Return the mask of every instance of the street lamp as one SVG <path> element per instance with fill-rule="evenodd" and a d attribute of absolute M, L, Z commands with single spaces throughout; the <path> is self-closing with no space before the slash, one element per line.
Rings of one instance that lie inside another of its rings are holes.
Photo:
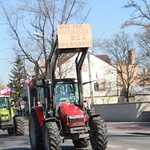
<path fill-rule="evenodd" d="M 40 38 L 44 37 L 37 32 L 35 32 L 34 35 L 38 37 L 42 37 Z"/>
<path fill-rule="evenodd" d="M 88 73 L 89 77 L 89 81 L 93 81 L 92 80 L 91 69 L 91 62 L 90 57 L 91 51 L 88 51 L 87 59 L 88 61 L 88 66 L 89 70 Z M 94 104 L 93 93 L 92 82 L 90 82 L 89 87 L 90 85 L 90 91 L 91 103 Z"/>
<path fill-rule="evenodd" d="M 35 32 L 34 35 L 38 37 L 43 38 L 44 36 L 37 32 Z M 47 36 L 46 37 L 47 40 L 52 39 L 54 40 L 56 38 Z"/>

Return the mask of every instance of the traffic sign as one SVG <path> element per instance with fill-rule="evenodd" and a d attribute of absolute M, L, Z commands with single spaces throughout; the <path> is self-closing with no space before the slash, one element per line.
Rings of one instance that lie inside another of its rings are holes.
<path fill-rule="evenodd" d="M 24 105 L 25 103 L 22 99 L 20 102 L 20 105 Z"/>

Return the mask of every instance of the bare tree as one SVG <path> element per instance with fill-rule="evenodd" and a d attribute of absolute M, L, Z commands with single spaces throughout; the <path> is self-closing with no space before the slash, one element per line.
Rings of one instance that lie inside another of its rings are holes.
<path fill-rule="evenodd" d="M 140 2 L 137 0 L 139 2 L 136 2 L 136 0 L 132 0 L 129 2 L 125 5 L 124 4 L 124 8 L 130 8 L 134 9 L 130 19 L 126 21 L 125 22 L 122 26 L 123 27 L 132 26 L 130 25 L 139 26 L 145 28 L 150 27 L 149 20 L 150 22 L 150 9 L 148 0 L 141 0 Z"/>
<path fill-rule="evenodd" d="M 144 31 L 141 33 L 137 33 L 136 36 L 137 42 L 140 49 L 141 59 L 141 63 L 144 69 L 145 68 L 150 69 L 150 29 L 148 28 L 144 30 L 146 31 L 144 33 Z"/>
<path fill-rule="evenodd" d="M 150 68 L 150 2 L 147 0 L 143 0 L 136 2 L 136 0 L 132 0 L 125 5 L 124 4 L 124 8 L 129 8 L 133 9 L 133 12 L 129 20 L 127 20 L 124 24 L 123 22 L 122 28 L 130 26 L 138 26 L 142 28 L 141 32 L 136 34 L 135 36 L 138 42 L 138 45 L 140 49 L 141 55 L 142 65 L 143 63 L 146 67 Z"/>
<path fill-rule="evenodd" d="M 137 85 L 138 73 L 138 65 L 135 58 L 135 54 L 133 48 L 133 41 L 129 36 L 129 35 L 123 32 L 118 33 L 120 34 L 115 34 L 112 39 L 108 40 L 104 40 L 106 41 L 106 44 L 104 48 L 105 50 L 108 54 L 110 58 L 112 65 L 116 68 L 118 73 L 118 78 L 117 76 L 118 81 L 117 85 L 120 90 L 121 95 L 124 95 L 127 100 L 128 103 L 129 101 L 128 97 L 129 95 L 129 91 L 130 87 L 135 85 L 136 83 Z"/>
<path fill-rule="evenodd" d="M 49 68 L 50 68 L 49 64 L 51 53 L 52 48 L 53 50 L 55 39 L 56 41 L 57 30 L 57 26 L 58 24 L 77 23 L 83 23 L 87 17 L 89 12 L 89 10 L 85 11 L 83 11 L 87 6 L 86 0 L 23 0 L 19 0 L 15 2 L 15 6 L 9 5 L 8 5 L 7 1 L 3 2 L 5 1 L 0 0 L 0 5 L 3 11 L 8 25 L 10 29 L 10 35 L 12 39 L 16 41 L 17 45 L 14 49 L 18 52 L 22 52 L 26 57 L 29 61 L 35 65 L 37 72 L 37 76 L 39 72 L 44 78 L 49 78 Z M 45 70 L 43 71 L 40 64 L 38 62 L 42 60 L 44 60 L 44 66 Z M 39 37 L 35 37 L 32 33 L 36 32 L 40 34 Z M 85 14 L 87 15 L 82 15 Z"/>
<path fill-rule="evenodd" d="M 72 74 L 70 74 L 72 70 L 75 66 L 75 64 L 73 60 L 71 58 L 76 54 L 74 53 L 70 53 L 68 54 L 63 54 L 62 57 L 61 56 L 58 60 L 56 72 L 58 78 L 66 78 L 69 74 L 69 76 Z"/>

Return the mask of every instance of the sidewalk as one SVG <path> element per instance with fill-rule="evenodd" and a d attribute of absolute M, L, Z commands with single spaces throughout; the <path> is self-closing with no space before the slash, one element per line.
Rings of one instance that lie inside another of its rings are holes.
<path fill-rule="evenodd" d="M 120 134 L 139 134 L 150 135 L 150 122 L 106 122 L 107 127 L 108 131 L 108 134 L 115 134 L 113 133 Z"/>

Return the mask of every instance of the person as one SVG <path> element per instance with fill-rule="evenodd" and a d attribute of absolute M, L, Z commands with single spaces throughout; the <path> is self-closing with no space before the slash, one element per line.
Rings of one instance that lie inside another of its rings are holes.
<path fill-rule="evenodd" d="M 66 95 L 65 93 L 66 97 L 70 98 L 71 97 L 72 89 L 71 91 L 71 86 L 69 85 L 67 85 L 66 91 Z"/>
<path fill-rule="evenodd" d="M 56 93 L 56 105 L 59 106 L 63 103 L 68 102 L 69 102 L 69 100 L 63 93 L 63 89 L 60 85 L 58 88 L 57 86 Z"/>
<path fill-rule="evenodd" d="M 59 101 L 61 100 L 59 99 L 65 97 L 65 95 L 63 93 L 62 87 L 60 85 L 58 88 L 57 86 L 56 95 L 56 100 Z"/>

